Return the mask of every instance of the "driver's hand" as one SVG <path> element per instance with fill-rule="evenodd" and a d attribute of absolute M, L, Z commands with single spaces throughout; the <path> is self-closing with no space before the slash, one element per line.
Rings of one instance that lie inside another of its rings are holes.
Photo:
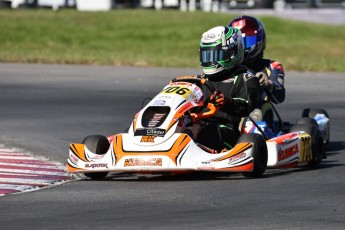
<path fill-rule="evenodd" d="M 259 79 L 260 86 L 263 87 L 265 87 L 271 94 L 273 91 L 273 85 L 272 81 L 270 81 L 266 73 L 262 72 L 257 72 L 255 76 L 256 77 Z"/>
<path fill-rule="evenodd" d="M 221 91 L 217 90 L 211 95 L 210 100 L 209 102 L 221 108 L 223 108 L 226 102 L 226 98 L 225 100 L 223 93 Z"/>

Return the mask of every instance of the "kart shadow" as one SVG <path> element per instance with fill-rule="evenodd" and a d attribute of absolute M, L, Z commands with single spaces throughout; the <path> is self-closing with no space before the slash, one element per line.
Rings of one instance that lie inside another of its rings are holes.
<path fill-rule="evenodd" d="M 339 151 L 345 150 L 345 142 L 341 141 L 337 141 L 335 142 L 329 142 L 328 146 L 326 148 L 326 152 L 328 156 L 333 155 L 340 154 L 341 152 Z"/>
<path fill-rule="evenodd" d="M 152 181 L 150 182 L 159 181 L 193 181 L 216 180 L 230 180 L 247 179 L 239 173 L 225 173 L 205 172 L 194 172 L 186 174 L 148 174 L 126 173 L 113 173 L 104 178 L 97 181 L 123 181 L 121 182 L 128 181 Z M 88 178 L 84 181 L 89 180 Z"/>
<path fill-rule="evenodd" d="M 300 172 L 304 172 L 308 171 L 319 170 L 336 167 L 344 166 L 344 164 L 337 163 L 337 161 L 323 160 L 320 165 L 316 168 L 303 167 L 297 168 L 289 168 L 271 169 L 267 169 L 263 176 L 259 178 L 248 178 L 239 173 L 210 172 L 194 172 L 186 174 L 146 174 L 130 173 L 126 172 L 122 173 L 112 173 L 105 178 L 96 180 L 99 181 L 119 181 L 123 182 L 144 181 L 150 182 L 173 181 L 197 181 L 220 180 L 254 180 L 284 176 Z M 84 181 L 92 181 L 94 180 L 88 179 L 81 179 Z"/>
<path fill-rule="evenodd" d="M 325 159 L 327 160 L 323 160 L 317 169 L 324 169 L 343 166 L 345 165 L 343 164 L 338 163 L 338 161 L 332 161 Z"/>
<path fill-rule="evenodd" d="M 240 173 L 235 173 L 213 172 L 194 172 L 186 174 L 181 174 L 175 175 L 169 174 L 147 174 L 125 173 L 113 173 L 109 175 L 105 178 L 97 180 L 98 181 L 119 181 L 124 182 L 129 181 L 127 182 L 140 181 L 154 182 L 171 181 L 192 181 L 225 180 L 252 180 L 263 179 L 272 177 L 288 175 L 297 171 L 301 171 L 306 169 L 296 168 L 290 168 L 288 169 L 267 169 L 264 175 L 260 178 L 248 178 L 244 176 Z M 89 181 L 89 179 L 85 179 L 84 181 Z"/>

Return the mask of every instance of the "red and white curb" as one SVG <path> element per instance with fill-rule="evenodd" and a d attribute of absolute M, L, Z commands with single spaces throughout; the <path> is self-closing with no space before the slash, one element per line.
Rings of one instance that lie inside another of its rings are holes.
<path fill-rule="evenodd" d="M 35 190 L 52 185 L 64 183 L 73 180 L 73 177 L 65 171 L 63 166 L 57 163 L 50 162 L 46 159 L 35 157 L 27 153 L 23 153 L 24 151 L 8 148 L 0 147 L 0 196 L 13 193 L 24 192 Z"/>

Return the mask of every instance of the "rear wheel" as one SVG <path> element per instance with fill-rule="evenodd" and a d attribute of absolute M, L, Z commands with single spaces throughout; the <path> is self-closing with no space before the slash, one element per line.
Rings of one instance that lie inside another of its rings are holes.
<path fill-rule="evenodd" d="M 310 124 L 297 124 L 291 127 L 289 132 L 303 131 L 307 133 L 311 136 L 312 159 L 308 164 L 309 166 L 314 168 L 318 166 L 319 166 L 320 163 L 324 154 L 324 147 L 322 135 L 320 131 L 316 125 Z"/>
<path fill-rule="evenodd" d="M 312 118 L 316 116 L 314 115 L 320 114 L 324 114 L 329 120 L 329 116 L 326 110 L 319 108 L 307 108 L 303 110 L 302 114 L 302 118 L 309 117 L 307 118 Z M 328 120 L 328 126 L 327 124 L 326 132 L 324 138 L 325 144 L 327 145 L 329 143 L 330 139 L 330 125 Z"/>
<path fill-rule="evenodd" d="M 308 108 L 304 109 L 302 113 L 302 117 L 311 117 L 311 118 L 315 116 L 317 114 L 325 114 L 326 117 L 329 118 L 329 116 L 327 112 L 326 111 L 326 110 L 318 108 Z"/>
<path fill-rule="evenodd" d="M 262 135 L 254 133 L 248 133 L 250 134 L 245 134 L 241 136 L 238 140 L 238 143 L 248 142 L 252 142 L 253 144 L 253 152 L 254 164 L 254 168 L 252 172 L 245 172 L 241 174 L 245 176 L 245 177 L 256 178 L 257 178 L 261 177 L 264 173 L 267 167 L 267 164 L 268 156 L 266 143 Z"/>
<path fill-rule="evenodd" d="M 92 152 L 99 155 L 104 155 L 108 150 L 110 146 L 110 144 L 108 140 L 105 136 L 97 135 L 90 135 L 92 136 L 87 136 L 83 141 L 82 143 Z M 84 173 L 84 175 L 92 179 L 101 179 L 107 176 L 108 174 L 108 172 L 94 172 L 90 173 Z"/>

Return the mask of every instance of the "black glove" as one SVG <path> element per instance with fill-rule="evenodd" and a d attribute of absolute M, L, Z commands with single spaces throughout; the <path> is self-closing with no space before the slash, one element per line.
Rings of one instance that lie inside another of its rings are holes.
<path fill-rule="evenodd" d="M 222 92 L 218 90 L 217 90 L 211 95 L 210 100 L 209 102 L 221 108 L 223 108 L 227 101 Z"/>

